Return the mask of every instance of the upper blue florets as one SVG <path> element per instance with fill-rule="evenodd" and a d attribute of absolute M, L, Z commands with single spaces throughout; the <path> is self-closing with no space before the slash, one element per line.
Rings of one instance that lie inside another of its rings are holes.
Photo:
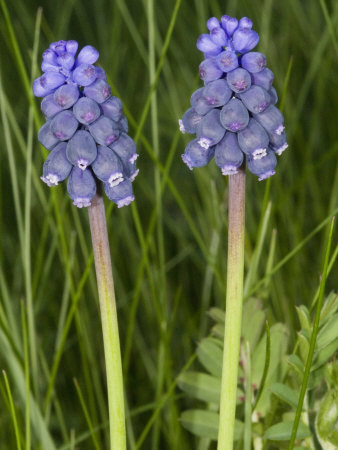
<path fill-rule="evenodd" d="M 205 86 L 196 90 L 191 96 L 191 106 L 179 122 L 181 131 L 197 135 L 197 138 L 189 143 L 182 158 L 190 169 L 206 165 L 213 157 L 224 175 L 231 175 L 236 173 L 246 157 L 248 168 L 262 180 L 274 174 L 277 162 L 275 154 L 280 155 L 287 147 L 283 116 L 275 105 L 278 99 L 275 90 L 272 86 L 274 75 L 266 66 L 266 57 L 261 53 L 252 51 L 259 41 L 259 36 L 252 28 L 253 22 L 245 17 L 239 20 L 225 15 L 219 20 L 214 17 L 207 21 L 208 34 L 202 34 L 197 41 L 197 48 L 204 53 L 205 58 L 199 66 L 200 77 L 204 82 Z"/>
<path fill-rule="evenodd" d="M 44 52 L 41 68 L 44 74 L 33 82 L 33 92 L 38 97 L 43 97 L 41 109 L 46 118 L 46 122 L 39 131 L 38 139 L 50 152 L 44 164 L 42 180 L 49 186 L 54 186 L 69 177 L 67 187 L 69 195 L 77 207 L 89 207 L 96 190 L 98 181 L 102 181 L 107 197 L 121 207 L 127 205 L 134 200 L 132 182 L 138 174 L 135 161 L 137 157 L 135 142 L 128 135 L 128 122 L 123 114 L 121 101 L 112 95 L 104 70 L 94 65 L 100 55 L 93 46 L 86 46 L 76 55 L 79 43 L 72 41 L 56 41 Z"/>

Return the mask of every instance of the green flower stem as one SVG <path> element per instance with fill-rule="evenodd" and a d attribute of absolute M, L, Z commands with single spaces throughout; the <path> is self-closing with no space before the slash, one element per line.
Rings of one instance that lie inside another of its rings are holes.
<path fill-rule="evenodd" d="M 126 450 L 125 412 L 124 411 L 124 396 L 122 368 L 117 317 L 113 278 L 107 229 L 104 205 L 102 196 L 96 195 L 92 201 L 91 206 L 88 208 L 96 272 L 101 314 L 104 347 L 108 393 L 110 436 L 110 450 Z"/>
<path fill-rule="evenodd" d="M 226 310 L 222 378 L 220 408 L 220 414 L 218 438 L 218 450 L 232 450 L 234 433 L 238 369 L 240 346 L 242 311 L 243 289 L 244 255 L 245 217 L 245 170 L 241 168 L 238 173 L 229 177 L 228 233 L 227 287 L 226 298 Z"/>

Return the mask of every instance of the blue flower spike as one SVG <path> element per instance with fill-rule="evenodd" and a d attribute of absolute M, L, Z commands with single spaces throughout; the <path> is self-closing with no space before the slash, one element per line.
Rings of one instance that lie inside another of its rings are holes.
<path fill-rule="evenodd" d="M 259 181 L 274 175 L 277 162 L 276 155 L 281 155 L 288 146 L 284 129 L 284 117 L 276 106 L 278 96 L 273 86 L 274 76 L 272 71 L 266 67 L 267 63 L 265 55 L 253 50 L 259 42 L 259 37 L 250 18 L 244 17 L 239 20 L 224 14 L 219 21 L 215 16 L 206 21 L 209 32 L 202 34 L 197 41 L 197 48 L 203 53 L 205 58 L 199 66 L 200 77 L 204 82 L 204 87 L 198 89 L 191 95 L 191 106 L 179 121 L 180 132 L 198 136 L 188 143 L 182 158 L 189 169 L 205 166 L 215 156 L 216 165 L 221 169 L 223 175 L 234 175 L 245 161 L 249 171 L 258 176 Z M 48 105 L 50 110 L 54 111 L 54 105 Z"/>
<path fill-rule="evenodd" d="M 42 179 L 49 187 L 55 186 L 68 178 L 67 191 L 75 206 L 80 208 L 89 206 L 101 182 L 108 198 L 120 207 L 130 204 L 134 199 L 132 184 L 139 171 L 136 166 L 137 152 L 135 143 L 128 134 L 128 122 L 123 113 L 122 103 L 118 98 L 111 95 L 111 90 L 104 70 L 95 65 L 99 57 L 98 51 L 90 45 L 85 46 L 78 53 L 78 43 L 74 40 L 67 41 L 61 40 L 51 44 L 48 49 L 43 52 L 41 68 L 44 73 L 33 82 L 34 95 L 42 98 L 41 109 L 46 119 L 45 123 L 38 132 L 38 140 L 50 152 L 44 164 Z M 210 95 L 214 95 L 217 104 L 230 94 L 219 95 L 211 89 Z M 272 148 L 280 149 L 285 144 L 279 135 Z M 196 123 L 193 129 L 194 133 L 198 122 L 194 119 Z"/>

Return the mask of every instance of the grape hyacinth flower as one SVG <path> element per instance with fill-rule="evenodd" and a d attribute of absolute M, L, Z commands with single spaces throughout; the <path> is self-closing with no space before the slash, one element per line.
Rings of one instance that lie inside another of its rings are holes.
<path fill-rule="evenodd" d="M 69 177 L 67 188 L 74 205 L 80 208 L 89 206 L 96 192 L 98 183 L 102 181 L 107 197 L 121 207 L 129 204 L 134 198 L 131 184 L 138 172 L 135 163 L 137 157 L 136 146 L 131 138 L 127 135 L 128 127 L 127 120 L 123 114 L 121 101 L 112 95 L 104 70 L 94 65 L 99 56 L 98 50 L 89 45 L 83 47 L 77 55 L 78 43 L 74 41 L 61 41 L 51 44 L 44 53 L 41 68 L 44 73 L 33 82 L 33 91 L 36 97 L 42 97 L 41 109 L 47 121 L 38 132 L 38 140 L 51 153 L 44 164 L 42 180 L 49 186 L 54 186 Z M 120 182 L 124 187 L 119 188 Z"/>
<path fill-rule="evenodd" d="M 276 160 L 275 155 L 280 155 L 287 147 L 283 115 L 275 105 L 278 99 L 276 92 L 272 85 L 274 77 L 272 71 L 266 67 L 266 57 L 260 52 L 252 51 L 259 41 L 259 36 L 252 28 L 253 24 L 251 20 L 245 17 L 239 20 L 225 15 L 219 20 L 213 17 L 207 21 L 208 34 L 202 34 L 197 41 L 197 48 L 204 53 L 205 58 L 198 69 L 205 86 L 196 90 L 191 96 L 191 106 L 179 121 L 180 130 L 185 133 L 197 135 L 197 141 L 193 139 L 181 157 L 191 170 L 196 167 L 208 164 L 214 153 L 216 163 L 224 175 L 232 175 L 237 173 L 240 166 L 246 161 L 248 170 L 257 175 L 260 180 L 266 179 L 275 173 Z M 198 148 L 197 144 L 206 151 L 204 156 Z M 225 141 L 227 145 L 219 145 L 219 141 Z M 238 152 L 243 152 L 241 157 Z M 227 135 L 232 136 L 226 139 Z"/>

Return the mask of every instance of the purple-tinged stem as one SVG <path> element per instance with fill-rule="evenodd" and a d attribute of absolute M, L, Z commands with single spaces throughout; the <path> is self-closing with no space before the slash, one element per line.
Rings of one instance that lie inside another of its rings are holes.
<path fill-rule="evenodd" d="M 241 324 L 242 320 L 243 284 L 244 262 L 245 211 L 245 170 L 242 166 L 236 174 L 229 176 L 228 233 L 227 287 L 226 298 L 226 309 L 222 377 L 220 407 L 220 414 L 218 438 L 218 450 L 232 450 L 234 433 L 236 406 L 236 401 L 239 355 L 240 351 Z"/>
<path fill-rule="evenodd" d="M 93 248 L 100 306 L 103 336 L 106 370 L 107 380 L 109 413 L 110 435 L 110 450 L 126 450 L 126 444 L 123 378 L 116 306 L 110 251 L 106 222 L 105 210 L 102 196 L 96 195 L 93 199 L 88 209 Z"/>

